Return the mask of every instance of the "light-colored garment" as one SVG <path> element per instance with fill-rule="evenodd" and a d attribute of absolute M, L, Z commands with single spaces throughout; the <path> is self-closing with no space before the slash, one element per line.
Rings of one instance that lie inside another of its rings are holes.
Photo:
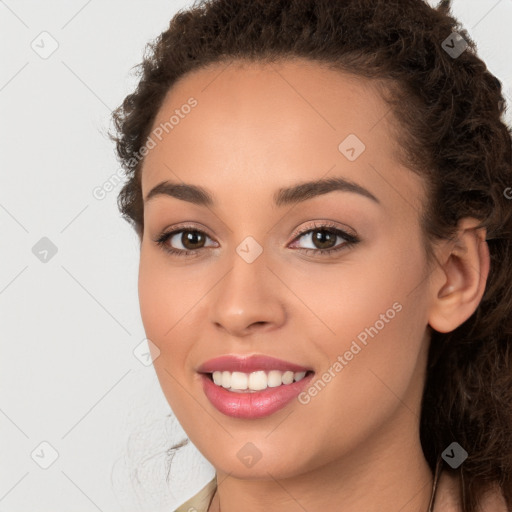
<path fill-rule="evenodd" d="M 217 488 L 216 477 L 214 477 L 211 481 L 206 484 L 201 490 L 184 503 L 177 508 L 174 512 L 207 512 L 214 495 L 216 488 Z"/>

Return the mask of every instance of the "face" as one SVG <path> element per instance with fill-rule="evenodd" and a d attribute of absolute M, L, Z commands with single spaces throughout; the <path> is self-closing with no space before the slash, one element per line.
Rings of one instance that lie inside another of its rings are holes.
<path fill-rule="evenodd" d="M 241 478 L 290 477 L 357 455 L 365 458 L 398 437 L 415 438 L 427 356 L 428 292 L 427 265 L 419 221 L 425 194 L 421 178 L 397 162 L 389 109 L 369 82 L 298 59 L 274 64 L 217 65 L 188 75 L 170 90 L 153 125 L 152 142 L 142 170 L 143 198 L 162 182 L 199 187 L 209 195 L 211 202 L 187 189 L 161 189 L 145 202 L 139 274 L 139 298 L 143 326 L 151 343 L 155 369 L 167 401 L 193 443 L 217 469 Z M 295 188 L 300 184 L 331 179 L 330 185 Z M 230 381 L 234 387 L 268 387 L 263 390 L 229 391 Z M 264 356 L 245 366 L 238 358 Z M 228 361 L 207 362 L 221 356 L 234 356 Z M 267 357 L 284 361 L 281 366 Z"/>

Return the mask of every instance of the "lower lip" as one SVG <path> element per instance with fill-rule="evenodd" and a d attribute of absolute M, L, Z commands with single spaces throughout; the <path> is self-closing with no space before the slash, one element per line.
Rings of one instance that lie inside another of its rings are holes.
<path fill-rule="evenodd" d="M 201 374 L 201 378 L 204 392 L 206 396 L 215 408 L 225 415 L 238 418 L 252 419 L 265 417 L 270 415 L 283 408 L 296 398 L 313 377 L 314 373 L 311 373 L 299 381 L 264 390 L 246 393 L 240 392 L 232 392 L 220 386 L 217 386 L 206 374 Z"/>

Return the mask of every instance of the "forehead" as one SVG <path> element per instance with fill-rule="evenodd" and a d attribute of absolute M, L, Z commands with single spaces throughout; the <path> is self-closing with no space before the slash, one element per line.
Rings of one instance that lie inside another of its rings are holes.
<path fill-rule="evenodd" d="M 368 187 L 379 188 L 383 181 L 405 181 L 404 187 L 416 186 L 413 172 L 406 177 L 396 157 L 397 144 L 393 135 L 392 114 L 373 83 L 366 79 L 338 71 L 307 60 L 297 60 L 271 63 L 238 61 L 216 64 L 184 76 L 168 92 L 154 121 L 151 132 L 156 144 L 145 157 L 142 176 L 143 197 L 155 184 L 165 179 L 200 184 L 215 191 L 223 184 L 233 189 L 237 183 L 251 183 L 254 190 L 272 183 L 276 188 L 304 181 L 339 175 Z"/>

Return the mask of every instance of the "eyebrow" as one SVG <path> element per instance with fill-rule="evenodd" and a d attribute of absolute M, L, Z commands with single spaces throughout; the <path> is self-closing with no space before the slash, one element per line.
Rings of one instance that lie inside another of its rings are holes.
<path fill-rule="evenodd" d="M 273 196 L 274 204 L 279 207 L 299 203 L 330 192 L 339 191 L 355 193 L 370 199 L 380 205 L 380 202 L 372 193 L 363 187 L 342 177 L 331 178 L 299 183 L 293 186 L 278 189 Z M 146 203 L 153 198 L 161 195 L 169 196 L 201 206 L 211 207 L 215 207 L 215 202 L 211 193 L 206 189 L 201 186 L 167 181 L 163 181 L 151 189 L 147 195 L 144 201 Z"/>

